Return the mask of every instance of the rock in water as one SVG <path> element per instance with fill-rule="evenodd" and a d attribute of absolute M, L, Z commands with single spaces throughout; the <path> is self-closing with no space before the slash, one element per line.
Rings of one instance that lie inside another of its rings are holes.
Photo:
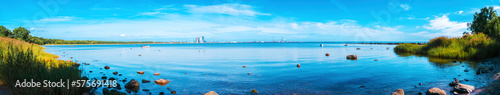
<path fill-rule="evenodd" d="M 391 95 L 405 95 L 404 92 L 404 90 L 402 89 L 398 89 L 394 91 Z"/>
<path fill-rule="evenodd" d="M 117 75 L 119 73 L 116 71 L 112 73 L 115 75 Z"/>
<path fill-rule="evenodd" d="M 325 56 L 329 56 L 331 54 L 327 53 L 326 52 Z"/>
<path fill-rule="evenodd" d="M 147 83 L 151 82 L 151 81 L 143 79 L 142 82 L 143 83 Z"/>
<path fill-rule="evenodd" d="M 176 91 L 174 90 L 175 91 L 171 91 L 171 94 L 176 94 Z"/>
<path fill-rule="evenodd" d="M 453 91 L 458 93 L 461 94 L 465 94 L 470 93 L 475 89 L 474 86 L 463 84 L 457 84 L 457 85 L 453 87 Z"/>
<path fill-rule="evenodd" d="M 445 91 L 438 88 L 434 88 L 436 87 L 432 88 L 428 90 L 427 89 L 426 95 L 447 95 Z"/>
<path fill-rule="evenodd" d="M 378 59 L 374 59 L 374 61 L 378 61 Z"/>
<path fill-rule="evenodd" d="M 297 64 L 297 67 L 300 68 L 302 66 L 299 64 Z"/>
<path fill-rule="evenodd" d="M 137 71 L 137 73 L 142 75 L 143 73 L 144 75 L 144 71 Z"/>
<path fill-rule="evenodd" d="M 347 55 L 346 58 L 348 59 L 352 59 L 353 60 L 357 59 L 357 55 Z"/>
<path fill-rule="evenodd" d="M 455 86 L 459 84 L 459 80 L 455 78 L 455 80 L 453 82 L 449 83 L 449 86 Z"/>
<path fill-rule="evenodd" d="M 356 50 L 360 50 L 360 48 L 356 48 Z"/>
<path fill-rule="evenodd" d="M 251 93 L 259 93 L 254 89 L 253 90 L 252 88 Z"/>
<path fill-rule="evenodd" d="M 153 81 L 157 84 L 163 86 L 169 83 L 170 81 L 163 79 L 158 79 L 160 80 Z"/>
<path fill-rule="evenodd" d="M 140 86 L 139 82 L 134 79 L 131 80 L 127 83 L 126 83 L 124 87 L 128 89 L 134 90 L 138 90 Z"/>
<path fill-rule="evenodd" d="M 465 69 L 464 72 L 469 72 L 469 70 L 467 69 Z"/>
<path fill-rule="evenodd" d="M 107 77 L 106 76 L 102 76 L 101 80 L 102 79 L 107 79 Z"/>
<path fill-rule="evenodd" d="M 103 67 L 106 69 L 110 69 L 110 67 L 108 66 Z"/>
<path fill-rule="evenodd" d="M 246 68 L 246 66 L 243 66 L 243 68 Z"/>
<path fill-rule="evenodd" d="M 160 73 L 154 73 L 155 77 L 156 76 L 160 75 Z"/>
<path fill-rule="evenodd" d="M 210 91 L 208 92 L 203 95 L 220 95 L 218 94 L 217 93 L 213 91 Z"/>

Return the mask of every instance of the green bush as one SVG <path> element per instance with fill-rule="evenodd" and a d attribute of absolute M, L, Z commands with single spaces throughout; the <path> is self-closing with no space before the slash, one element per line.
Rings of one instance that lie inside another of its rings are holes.
<path fill-rule="evenodd" d="M 488 36 L 482 33 L 476 33 L 473 35 L 467 34 L 462 37 L 455 38 L 443 37 L 438 37 L 430 40 L 427 44 L 423 45 L 411 44 L 401 44 L 395 47 L 394 50 L 397 54 L 408 53 L 419 55 L 425 55 L 431 57 L 447 58 L 460 59 L 482 59 L 491 58 L 500 55 L 500 49 L 499 51 L 500 45 L 493 40 Z"/>

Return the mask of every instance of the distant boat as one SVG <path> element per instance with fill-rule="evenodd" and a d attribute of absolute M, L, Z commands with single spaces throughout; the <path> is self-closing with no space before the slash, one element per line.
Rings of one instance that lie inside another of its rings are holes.
<path fill-rule="evenodd" d="M 143 48 L 149 48 L 149 44 L 148 46 L 140 46 Z"/>
<path fill-rule="evenodd" d="M 321 47 L 323 47 L 323 44 L 320 44 Z"/>

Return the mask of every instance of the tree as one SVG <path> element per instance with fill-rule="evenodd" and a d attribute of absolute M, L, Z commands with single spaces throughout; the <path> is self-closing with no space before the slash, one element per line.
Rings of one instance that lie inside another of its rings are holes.
<path fill-rule="evenodd" d="M 0 37 L 11 37 L 12 33 L 12 32 L 3 26 L 0 26 Z"/>
<path fill-rule="evenodd" d="M 472 32 L 473 33 L 480 32 L 485 34 L 490 35 L 491 32 L 493 32 L 492 29 L 493 29 L 491 25 L 488 25 L 493 19 L 498 18 L 495 11 L 493 7 L 485 7 L 483 8 L 482 8 L 480 13 L 477 13 L 477 11 L 474 15 L 474 18 L 472 23 L 470 27 L 470 29 Z"/>
<path fill-rule="evenodd" d="M 19 39 L 25 41 L 29 40 L 30 35 L 30 31 L 23 27 L 18 27 L 20 28 L 16 28 L 13 30 L 14 34 L 14 38 Z"/>

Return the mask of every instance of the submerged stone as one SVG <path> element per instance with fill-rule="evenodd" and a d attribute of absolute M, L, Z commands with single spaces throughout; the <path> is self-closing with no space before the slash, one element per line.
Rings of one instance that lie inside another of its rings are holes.
<path fill-rule="evenodd" d="M 394 91 L 391 95 L 405 95 L 404 92 L 404 90 L 402 89 L 398 89 Z"/>

